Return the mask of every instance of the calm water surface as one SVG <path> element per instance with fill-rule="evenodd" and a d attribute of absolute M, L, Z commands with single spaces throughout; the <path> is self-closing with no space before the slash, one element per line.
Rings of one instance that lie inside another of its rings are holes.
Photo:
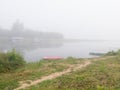
<path fill-rule="evenodd" d="M 114 50 L 120 49 L 120 41 L 79 41 L 81 42 L 68 43 L 64 43 L 61 47 L 57 48 L 40 48 L 32 50 L 26 50 L 24 54 L 26 60 L 29 61 L 37 61 L 41 59 L 46 56 L 60 56 L 65 58 L 70 56 L 78 58 L 86 58 L 95 57 L 90 55 L 89 56 L 89 52 L 92 52 L 105 53 L 109 51 Z"/>

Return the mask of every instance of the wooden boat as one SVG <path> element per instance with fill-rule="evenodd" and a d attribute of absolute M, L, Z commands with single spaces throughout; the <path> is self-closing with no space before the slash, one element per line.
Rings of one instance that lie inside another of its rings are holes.
<path fill-rule="evenodd" d="M 101 56 L 106 54 L 104 53 L 98 53 L 90 52 L 89 55 Z"/>
<path fill-rule="evenodd" d="M 47 57 L 43 57 L 43 60 L 59 60 L 64 58 L 57 56 L 49 56 Z"/>

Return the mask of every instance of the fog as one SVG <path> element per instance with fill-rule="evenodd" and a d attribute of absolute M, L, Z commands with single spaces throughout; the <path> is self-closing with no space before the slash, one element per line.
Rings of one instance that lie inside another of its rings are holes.
<path fill-rule="evenodd" d="M 120 38 L 120 30 L 119 32 L 120 26 L 120 1 L 118 0 L 0 0 L 0 26 L 1 28 L 10 29 L 15 21 L 19 19 L 22 23 L 23 22 L 25 27 L 30 29 L 50 32 L 59 32 L 63 34 L 66 38 L 70 38 L 89 39 L 98 39 L 119 40 Z"/>

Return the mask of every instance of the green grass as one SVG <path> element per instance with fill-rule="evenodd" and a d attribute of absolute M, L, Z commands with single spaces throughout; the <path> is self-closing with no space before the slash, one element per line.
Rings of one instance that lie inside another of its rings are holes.
<path fill-rule="evenodd" d="M 49 75 L 50 74 L 56 72 L 62 71 L 70 67 L 68 66 L 71 65 L 78 63 L 83 63 L 84 61 L 85 60 L 81 59 L 67 58 L 69 59 L 57 60 L 42 60 L 38 62 L 27 63 L 25 66 L 25 67 L 18 69 L 12 72 L 6 73 L 0 73 L 0 90 L 12 90 L 17 87 L 19 86 L 19 81 L 31 80 L 35 80 L 41 78 L 43 76 Z"/>
<path fill-rule="evenodd" d="M 55 79 L 51 80 L 45 81 L 35 86 L 30 87 L 30 88 L 24 90 L 120 90 L 120 57 L 118 56 L 116 57 L 112 57 L 108 59 L 104 60 L 100 59 L 102 60 L 96 61 L 92 61 L 92 64 L 87 67 L 82 69 L 66 75 L 64 75 Z"/>
<path fill-rule="evenodd" d="M 13 71 L 24 66 L 26 62 L 24 60 L 23 56 L 19 53 L 14 50 L 16 49 L 13 49 L 13 50 L 6 53 L 2 52 L 0 52 L 0 73 L 5 73 Z"/>
<path fill-rule="evenodd" d="M 95 61 L 93 60 L 95 59 L 90 59 L 92 63 L 88 66 L 79 70 L 73 72 L 62 76 L 52 80 L 48 80 L 41 83 L 37 85 L 30 87 L 24 90 L 120 90 L 120 56 L 116 56 L 114 57 L 109 57 L 109 59 L 106 59 L 104 60 L 100 58 L 105 58 L 107 57 L 96 58 L 99 60 Z M 0 73 L 0 90 L 12 90 L 17 87 L 19 86 L 19 81 L 31 80 L 35 80 L 39 79 L 43 76 L 49 75 L 50 74 L 56 72 L 62 71 L 69 68 L 69 65 L 79 64 L 84 63 L 85 59 L 78 59 L 69 57 L 69 58 L 61 60 L 42 60 L 38 62 L 28 63 L 25 66 L 25 67 L 18 69 L 15 71 L 7 73 Z"/>

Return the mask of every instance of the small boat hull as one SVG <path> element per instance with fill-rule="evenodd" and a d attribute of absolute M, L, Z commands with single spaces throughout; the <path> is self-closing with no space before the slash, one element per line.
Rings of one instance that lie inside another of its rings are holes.
<path fill-rule="evenodd" d="M 106 54 L 104 53 L 98 53 L 90 52 L 89 55 L 100 56 L 102 56 Z"/>

